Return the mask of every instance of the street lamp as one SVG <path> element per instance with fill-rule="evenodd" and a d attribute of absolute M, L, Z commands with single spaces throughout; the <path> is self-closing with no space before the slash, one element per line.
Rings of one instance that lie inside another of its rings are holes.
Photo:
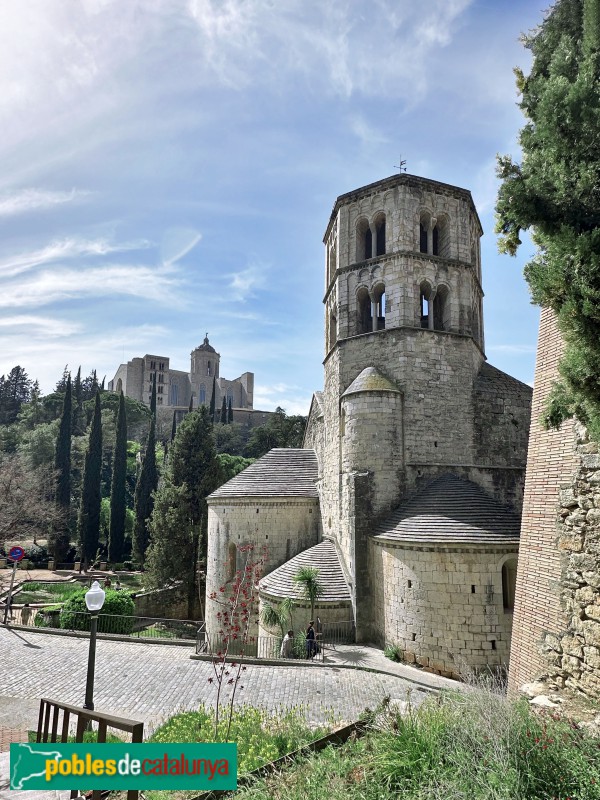
<path fill-rule="evenodd" d="M 90 612 L 91 617 L 89 653 L 84 708 L 90 710 L 94 710 L 93 696 L 95 665 L 96 638 L 97 630 L 98 615 L 105 601 L 105 592 L 100 586 L 98 581 L 94 581 L 91 587 L 85 595 L 86 606 Z"/>

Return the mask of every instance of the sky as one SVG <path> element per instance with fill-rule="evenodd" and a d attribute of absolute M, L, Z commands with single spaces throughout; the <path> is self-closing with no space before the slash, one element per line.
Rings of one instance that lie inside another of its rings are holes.
<path fill-rule="evenodd" d="M 0 8 L 0 375 L 19 363 L 47 394 L 67 367 L 112 378 L 120 363 L 148 353 L 171 357 L 171 368 L 189 370 L 189 354 L 207 335 L 221 355 L 221 376 L 232 379 L 249 370 L 255 373 L 255 408 L 307 414 L 313 391 L 323 388 L 324 233 L 336 196 L 394 174 L 401 158 L 410 173 L 470 189 L 485 231 L 482 243 L 486 353 L 490 364 L 532 384 L 539 312 L 531 303 L 521 270 L 535 249 L 527 238 L 516 258 L 498 255 L 494 224 L 496 153 L 518 154 L 518 130 L 523 124 L 512 69 L 519 64 L 527 73 L 531 58 L 518 39 L 542 21 L 543 0 L 219 0 L 5 0 Z"/>

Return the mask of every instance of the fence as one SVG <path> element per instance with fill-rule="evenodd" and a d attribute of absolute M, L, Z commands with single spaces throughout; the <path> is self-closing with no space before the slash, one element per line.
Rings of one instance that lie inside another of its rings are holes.
<path fill-rule="evenodd" d="M 151 640 L 178 641 L 185 641 L 189 643 L 196 641 L 198 628 L 201 623 L 196 621 L 147 617 L 112 615 L 99 613 L 98 618 L 98 633 Z M 35 628 L 59 629 L 73 632 L 90 630 L 90 613 L 65 611 L 60 608 L 47 609 L 43 608 L 26 607 L 26 608 L 12 608 L 12 614 L 9 623 Z"/>
<path fill-rule="evenodd" d="M 42 698 L 40 702 L 40 707 L 36 739 L 36 743 L 57 742 L 66 743 L 69 737 L 70 721 L 71 716 L 75 717 L 76 723 L 75 742 L 79 743 L 83 741 L 84 732 L 93 721 L 98 723 L 97 743 L 106 743 L 107 728 L 111 728 L 131 734 L 131 743 L 141 743 L 143 739 L 143 723 L 98 712 Z M 127 800 L 139 800 L 139 790 L 128 790 L 127 795 Z M 103 793 L 99 790 L 93 790 L 92 795 L 92 800 L 100 800 Z M 73 790 L 69 793 L 71 798 L 76 798 L 80 796 L 77 790 Z M 60 739 L 57 737 L 60 724 Z"/>
<path fill-rule="evenodd" d="M 226 652 L 228 656 L 238 656 L 242 655 L 262 659 L 281 659 L 282 636 L 266 636 L 250 637 L 246 643 L 236 639 L 220 637 L 212 637 L 207 634 L 204 622 L 197 629 L 196 646 L 196 652 L 218 656 Z M 293 641 L 290 658 L 296 660 L 303 660 L 323 661 L 325 649 L 335 649 L 336 645 L 353 642 L 355 637 L 354 621 L 332 623 L 322 623 L 318 632 L 316 641 L 310 648 L 304 633 L 297 635 Z"/>

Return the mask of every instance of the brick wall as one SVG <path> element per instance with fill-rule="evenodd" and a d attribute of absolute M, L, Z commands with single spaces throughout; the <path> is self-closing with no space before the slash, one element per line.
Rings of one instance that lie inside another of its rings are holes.
<path fill-rule="evenodd" d="M 556 545 L 559 496 L 560 489 L 570 487 L 578 462 L 575 452 L 573 422 L 568 420 L 557 430 L 545 430 L 539 422 L 545 401 L 558 374 L 557 368 L 563 349 L 561 337 L 552 311 L 544 309 L 541 313 L 532 405 L 532 415 L 526 475 L 513 630 L 510 661 L 509 692 L 514 694 L 520 685 L 530 681 L 546 670 L 546 662 L 540 650 L 541 641 L 547 632 L 557 633 L 567 626 L 560 607 L 559 586 L 561 574 L 560 554 Z"/>

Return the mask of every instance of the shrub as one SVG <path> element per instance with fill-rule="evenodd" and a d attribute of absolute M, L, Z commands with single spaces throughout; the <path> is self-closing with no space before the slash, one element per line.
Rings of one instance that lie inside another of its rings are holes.
<path fill-rule="evenodd" d="M 98 633 L 132 634 L 133 629 L 133 617 L 135 605 L 128 591 L 107 589 L 105 602 L 98 619 Z M 90 616 L 85 603 L 85 590 L 83 589 L 78 593 L 72 595 L 65 603 L 60 615 L 60 627 L 69 630 L 90 630 Z"/>
<path fill-rule="evenodd" d="M 389 659 L 396 662 L 401 662 L 403 659 L 403 652 L 399 645 L 388 645 L 384 651 L 384 655 Z"/>
<path fill-rule="evenodd" d="M 47 566 L 49 559 L 48 551 L 46 547 L 38 545 L 33 545 L 27 549 L 26 553 L 29 560 L 35 565 L 42 565 Z"/>

